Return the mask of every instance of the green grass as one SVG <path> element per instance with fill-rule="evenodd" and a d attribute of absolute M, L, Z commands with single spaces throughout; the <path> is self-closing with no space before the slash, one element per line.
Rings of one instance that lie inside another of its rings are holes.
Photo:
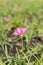
<path fill-rule="evenodd" d="M 25 0 L 26 1 L 22 0 L 22 2 L 20 2 L 17 0 L 9 0 L 9 2 L 7 3 L 5 3 L 1 0 L 0 1 L 0 45 L 2 48 L 5 54 L 5 57 L 1 56 L 0 57 L 0 65 L 6 65 L 7 62 L 9 62 L 8 65 L 43 65 L 43 46 L 42 42 L 36 42 L 36 41 L 32 44 L 36 47 L 30 47 L 31 41 L 32 38 L 36 37 L 40 37 L 42 40 L 43 42 L 43 2 L 34 2 L 36 1 L 30 2 L 31 1 L 28 2 Z M 26 46 L 27 50 L 26 53 L 22 50 L 24 49 L 23 47 L 20 51 L 17 47 L 16 49 L 17 53 L 16 52 L 15 56 L 9 56 L 8 51 L 7 45 L 10 45 L 12 48 L 12 43 L 11 45 L 8 43 L 15 40 L 12 40 L 16 38 L 12 36 L 13 33 L 11 29 L 13 27 L 14 28 L 18 27 L 22 27 L 20 28 L 24 27 L 28 28 L 28 30 L 26 34 L 25 33 L 26 42 Z M 4 21 L 4 18 L 7 16 L 10 15 L 11 17 L 9 21 L 7 22 Z M 14 6 L 14 4 L 17 4 L 17 10 L 15 11 L 13 10 Z M 19 7 L 22 8 L 22 12 L 18 12 L 18 9 Z M 11 37 L 8 37 L 7 35 L 10 31 L 11 35 L 10 33 Z M 7 57 L 7 60 L 3 62 L 2 58 L 3 59 L 6 59 Z M 25 8 L 25 6 L 28 6 L 28 8 Z M 31 59 L 33 58 L 36 60 Z M 37 56 L 38 54 L 38 58 Z"/>

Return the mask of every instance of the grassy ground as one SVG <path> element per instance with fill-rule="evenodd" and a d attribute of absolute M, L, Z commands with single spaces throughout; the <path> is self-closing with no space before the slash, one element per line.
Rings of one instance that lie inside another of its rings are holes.
<path fill-rule="evenodd" d="M 28 0 L 24 0 L 26 1 L 22 0 L 7 0 L 9 1 L 5 0 L 7 1 L 3 0 L 0 0 L 0 65 L 43 65 L 43 2 L 41 0 L 39 1 L 34 1 L 32 0 L 31 2 Z M 20 36 L 16 37 L 14 36 L 13 35 L 14 30 L 18 27 L 22 28 L 25 27 L 28 29 L 26 33 L 22 38 Z M 5 17 L 8 17 L 8 21 L 5 20 Z"/>

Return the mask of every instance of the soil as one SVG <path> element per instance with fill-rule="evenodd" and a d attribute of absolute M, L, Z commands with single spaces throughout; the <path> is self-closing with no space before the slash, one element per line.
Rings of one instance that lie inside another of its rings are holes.
<path fill-rule="evenodd" d="M 8 50 L 8 54 L 12 56 L 14 56 L 16 52 L 16 46 L 18 49 L 22 49 L 22 44 L 21 40 L 19 40 L 16 42 L 13 41 L 8 43 L 12 45 L 12 46 L 11 48 L 8 44 L 7 46 Z M 35 44 L 38 43 L 38 42 L 43 45 L 43 41 L 40 39 L 42 38 L 36 37 L 32 39 L 30 43 L 30 47 L 34 47 L 34 42 Z M 0 56 L 6 55 L 5 54 L 1 46 L 0 47 Z M 26 44 L 25 37 L 23 41 L 24 43 L 24 47 L 23 45 L 25 51 L 26 47 Z M 35 45 L 35 46 L 36 46 L 37 45 Z"/>

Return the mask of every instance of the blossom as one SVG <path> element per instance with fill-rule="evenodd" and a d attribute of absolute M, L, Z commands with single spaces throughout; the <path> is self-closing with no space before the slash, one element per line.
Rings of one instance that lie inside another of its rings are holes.
<path fill-rule="evenodd" d="M 18 8 L 18 11 L 21 12 L 22 12 L 22 8 Z"/>
<path fill-rule="evenodd" d="M 6 16 L 4 19 L 4 21 L 8 22 L 10 20 L 10 16 Z"/>
<path fill-rule="evenodd" d="M 17 6 L 18 5 L 14 4 L 14 8 L 13 8 L 15 12 L 17 10 Z"/>
<path fill-rule="evenodd" d="M 16 7 L 14 7 L 14 11 L 16 11 Z"/>
<path fill-rule="evenodd" d="M 31 0 L 26 0 L 28 2 Z"/>
<path fill-rule="evenodd" d="M 17 35 L 22 36 L 26 33 L 27 29 L 28 28 L 16 28 L 14 31 L 13 35 L 15 36 L 19 36 Z"/>
<path fill-rule="evenodd" d="M 3 0 L 4 3 L 7 3 L 9 1 L 7 0 Z"/>
<path fill-rule="evenodd" d="M 22 1 L 23 0 L 19 0 L 20 4 Z"/>
<path fill-rule="evenodd" d="M 25 4 L 25 8 L 28 8 L 27 4 L 26 6 Z"/>

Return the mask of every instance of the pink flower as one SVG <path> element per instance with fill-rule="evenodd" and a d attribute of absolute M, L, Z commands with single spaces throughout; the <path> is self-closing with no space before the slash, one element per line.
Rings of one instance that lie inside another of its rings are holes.
<path fill-rule="evenodd" d="M 26 6 L 25 4 L 25 8 L 28 8 L 27 4 Z"/>
<path fill-rule="evenodd" d="M 7 3 L 9 1 L 7 0 L 3 0 L 4 3 Z"/>
<path fill-rule="evenodd" d="M 10 16 L 8 16 L 4 18 L 4 21 L 8 22 L 10 20 Z"/>
<path fill-rule="evenodd" d="M 16 7 L 14 7 L 14 11 L 16 11 Z"/>
<path fill-rule="evenodd" d="M 18 8 L 18 11 L 21 12 L 22 12 L 22 8 Z"/>
<path fill-rule="evenodd" d="M 27 32 L 27 28 L 16 28 L 14 31 L 13 35 L 15 36 L 19 36 L 17 35 L 22 36 Z"/>
<path fill-rule="evenodd" d="M 22 1 L 23 0 L 19 0 L 20 4 Z"/>
<path fill-rule="evenodd" d="M 26 0 L 28 2 L 31 0 Z"/>
<path fill-rule="evenodd" d="M 15 3 L 14 5 L 14 11 L 18 10 L 17 9 L 17 5 Z"/>

